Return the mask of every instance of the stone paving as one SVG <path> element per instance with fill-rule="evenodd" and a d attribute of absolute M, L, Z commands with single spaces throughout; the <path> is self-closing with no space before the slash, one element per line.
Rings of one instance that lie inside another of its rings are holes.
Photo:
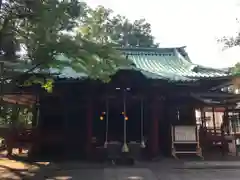
<path fill-rule="evenodd" d="M 184 162 L 183 165 L 184 168 L 192 169 L 196 168 L 197 170 L 197 168 L 206 169 L 212 168 L 219 169 L 240 169 L 240 161 L 192 161 L 194 162 L 188 161 L 190 162 Z"/>
<path fill-rule="evenodd" d="M 76 162 L 74 163 L 72 162 L 60 164 L 45 165 L 40 168 L 38 173 L 34 175 L 26 175 L 26 173 L 30 173 L 28 165 L 13 161 L 7 160 L 2 160 L 2 165 L 0 162 L 0 179 L 15 179 L 52 180 L 71 180 L 69 179 L 77 180 L 240 180 L 240 162 L 208 161 L 194 161 L 188 162 L 163 160 L 159 162 L 139 163 L 134 166 L 125 167 L 121 166 L 109 166 L 101 164 L 87 164 Z"/>
<path fill-rule="evenodd" d="M 164 172 L 157 173 L 158 180 L 239 180 L 240 178 L 240 170 L 231 170 L 227 169 L 229 170 L 171 170 L 164 173 Z"/>
<path fill-rule="evenodd" d="M 50 174 L 52 175 L 45 175 L 45 177 L 32 178 L 34 179 L 32 180 L 105 180 L 104 177 L 103 170 L 101 169 L 78 169 L 80 170 L 74 169 L 76 170 L 63 170 L 52 173 Z"/>
<path fill-rule="evenodd" d="M 104 179 L 107 180 L 157 180 L 157 178 L 151 170 L 146 168 L 116 168 L 114 169 L 110 168 L 106 168 L 108 169 L 104 169 Z"/>
<path fill-rule="evenodd" d="M 76 180 L 80 179 L 87 180 L 240 180 L 240 169 L 182 169 L 159 169 L 158 171 L 156 167 L 154 170 L 147 168 L 133 168 L 115 167 L 117 168 L 94 169 L 89 170 L 87 169 L 72 170 L 64 171 L 60 171 L 56 172 L 54 176 L 44 179 L 51 180 L 56 179 L 66 180 L 71 179 Z"/>

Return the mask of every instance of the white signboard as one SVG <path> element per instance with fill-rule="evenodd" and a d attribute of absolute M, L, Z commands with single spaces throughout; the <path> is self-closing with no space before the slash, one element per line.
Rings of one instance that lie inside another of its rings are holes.
<path fill-rule="evenodd" d="M 175 142 L 180 141 L 195 141 L 195 142 L 197 141 L 196 134 L 196 126 L 175 126 L 173 127 L 174 129 Z"/>

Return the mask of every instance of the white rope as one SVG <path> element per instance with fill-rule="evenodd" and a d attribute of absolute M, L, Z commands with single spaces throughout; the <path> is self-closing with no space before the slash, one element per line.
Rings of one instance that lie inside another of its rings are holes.
<path fill-rule="evenodd" d="M 124 94 L 123 106 L 124 118 L 124 143 L 126 143 L 126 119 L 125 121 L 126 113 L 126 101 L 125 92 Z"/>
<path fill-rule="evenodd" d="M 143 97 L 141 100 L 141 147 L 144 148 L 145 148 L 144 132 L 144 106 Z"/>
<path fill-rule="evenodd" d="M 108 135 L 109 121 L 109 107 L 108 96 L 106 99 L 106 115 L 105 113 L 106 117 L 106 125 L 105 140 L 104 147 L 107 148 L 108 140 Z"/>
<path fill-rule="evenodd" d="M 127 139 L 126 135 L 127 137 L 126 126 L 126 118 L 125 120 L 126 114 L 126 90 L 124 90 L 123 94 L 124 92 L 123 99 L 123 109 L 124 115 L 123 113 L 124 117 L 123 115 L 124 125 L 124 141 L 122 149 L 122 152 L 129 152 L 129 150 L 127 144 Z"/>

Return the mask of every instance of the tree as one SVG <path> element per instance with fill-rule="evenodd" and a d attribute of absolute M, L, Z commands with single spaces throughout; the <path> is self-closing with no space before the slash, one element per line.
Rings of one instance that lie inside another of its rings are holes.
<path fill-rule="evenodd" d="M 94 39 L 84 38 L 81 33 L 74 33 L 74 30 L 83 24 L 82 22 L 86 22 L 86 16 L 88 12 L 87 5 L 77 0 L 13 0 L 6 0 L 0 2 L 0 13 L 2 16 L 0 22 L 0 58 L 6 61 L 20 60 L 29 62 L 34 66 L 31 70 L 35 68 L 43 69 L 52 67 L 60 69 L 67 66 L 71 67 L 78 72 L 83 72 L 90 77 L 95 79 L 108 80 L 110 75 L 116 71 L 117 67 L 124 64 L 128 64 L 112 46 L 111 44 L 98 42 Z M 17 56 L 17 51 L 20 49 L 25 52 L 24 56 Z M 67 61 L 59 61 L 59 55 L 66 57 Z"/>
<path fill-rule="evenodd" d="M 236 46 L 240 46 L 240 32 L 239 32 L 236 37 L 233 37 L 225 36 L 219 39 L 218 42 L 223 43 L 224 45 L 224 49 L 229 48 Z"/>
<path fill-rule="evenodd" d="M 86 20 L 82 24 L 80 31 L 84 36 L 85 38 L 89 39 L 93 39 L 99 41 L 103 43 L 110 43 L 114 44 L 118 46 L 132 46 L 151 47 L 155 47 L 159 45 L 154 43 L 154 38 L 151 34 L 151 24 L 147 23 L 145 19 L 135 20 L 132 24 L 126 17 L 119 15 L 113 16 L 113 12 L 111 9 L 107 9 L 102 6 L 98 6 L 97 8 L 93 9 L 89 8 Z"/>
<path fill-rule="evenodd" d="M 240 69 L 240 59 L 234 66 L 234 67 L 229 68 L 229 73 L 235 76 L 232 80 L 232 87 L 231 85 L 229 89 L 228 87 L 228 92 L 236 93 L 239 94 L 240 85 L 239 81 Z M 224 44 L 224 49 L 229 48 L 236 46 L 240 46 L 240 33 L 239 31 L 235 37 L 228 37 L 224 36 L 217 41 Z"/>
<path fill-rule="evenodd" d="M 154 38 L 151 34 L 151 24 L 147 23 L 145 19 L 136 20 L 132 23 L 127 19 L 126 18 L 119 15 L 113 18 L 112 22 L 112 26 L 113 32 L 111 37 L 113 41 L 122 46 L 131 46 L 150 47 L 156 47 L 159 45 L 154 43 Z"/>
<path fill-rule="evenodd" d="M 110 39 L 112 31 L 112 27 L 110 23 L 110 16 L 113 11 L 111 9 L 107 9 L 102 6 L 98 6 L 96 9 L 92 9 L 88 7 L 86 13 L 87 11 L 86 18 L 82 21 L 80 21 L 80 28 L 78 29 L 83 38 L 90 40 L 93 40 L 100 43 L 105 44 L 111 43 L 111 39 Z"/>
<path fill-rule="evenodd" d="M 223 49 L 231 48 L 232 47 L 236 46 L 240 46 L 240 32 L 239 32 L 235 35 L 237 36 L 232 37 L 234 36 L 230 37 L 231 36 L 225 36 L 219 39 L 218 38 L 218 42 L 223 43 L 224 47 Z M 231 68 L 230 69 L 230 70 L 232 74 L 236 74 L 239 75 L 240 73 L 240 59 L 239 62 L 235 64 L 235 66 Z"/>
<path fill-rule="evenodd" d="M 240 62 L 238 62 L 238 64 L 237 62 L 233 68 L 231 68 L 231 72 L 236 75 L 240 75 Z"/>

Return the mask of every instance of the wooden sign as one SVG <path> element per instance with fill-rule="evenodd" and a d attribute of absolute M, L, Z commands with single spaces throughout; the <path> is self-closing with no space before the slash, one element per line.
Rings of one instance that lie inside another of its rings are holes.
<path fill-rule="evenodd" d="M 179 142 L 187 141 L 186 142 L 192 141 L 196 142 L 197 141 L 196 134 L 196 126 L 176 126 L 172 127 L 174 128 L 174 135 L 173 133 L 174 137 L 174 141 L 176 142 L 180 141 Z"/>
<path fill-rule="evenodd" d="M 197 126 L 183 126 L 179 125 L 181 126 L 172 126 L 171 130 L 172 132 L 172 153 L 173 157 L 177 158 L 177 154 L 195 154 L 197 155 L 203 159 L 202 152 L 199 141 L 199 137 L 198 133 Z M 197 148 L 188 148 L 183 150 L 178 148 L 178 145 L 184 145 L 186 144 L 193 144 L 197 145 L 195 147 Z"/>

